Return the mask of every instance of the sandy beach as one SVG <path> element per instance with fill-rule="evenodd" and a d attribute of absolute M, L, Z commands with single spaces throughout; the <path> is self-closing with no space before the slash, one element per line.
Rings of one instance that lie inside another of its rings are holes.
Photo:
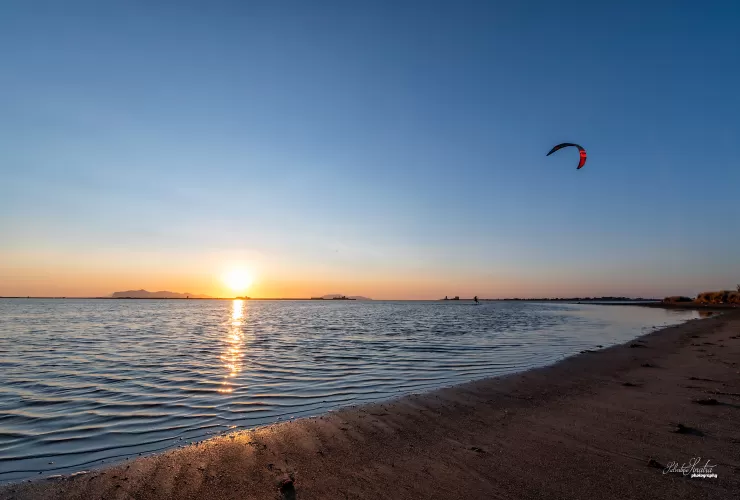
<path fill-rule="evenodd" d="M 739 312 L 731 311 L 658 331 L 627 344 L 580 354 L 555 365 L 501 378 L 489 379 L 388 402 L 346 409 L 321 417 L 293 421 L 213 439 L 203 443 L 77 475 L 8 485 L 0 490 L 0 499 L 262 499 L 285 498 L 308 499 L 470 499 L 474 498 L 529 499 L 621 499 L 736 498 L 740 490 L 740 318 Z M 698 458 L 703 466 L 707 460 L 717 478 L 694 478 L 666 470 L 671 463 L 686 464 Z"/>

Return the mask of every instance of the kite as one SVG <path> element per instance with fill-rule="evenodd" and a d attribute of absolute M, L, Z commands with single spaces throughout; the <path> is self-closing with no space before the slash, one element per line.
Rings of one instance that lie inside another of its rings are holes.
<path fill-rule="evenodd" d="M 570 143 L 562 143 L 553 147 L 550 151 L 546 156 L 548 156 L 553 153 L 563 148 L 572 146 L 577 147 L 580 153 L 580 160 L 578 164 L 577 169 L 581 169 L 585 165 L 587 158 L 587 154 L 585 149 L 578 144 Z"/>

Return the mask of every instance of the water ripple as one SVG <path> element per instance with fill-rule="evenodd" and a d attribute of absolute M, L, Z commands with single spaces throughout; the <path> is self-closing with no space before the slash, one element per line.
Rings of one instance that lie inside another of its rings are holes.
<path fill-rule="evenodd" d="M 250 428 L 290 418 L 319 414 L 346 405 L 374 401 L 548 364 L 583 350 L 627 341 L 653 327 L 677 323 L 696 316 L 694 312 L 540 303 L 484 303 L 476 308 L 467 303 L 413 302 L 378 302 L 70 300 L 0 300 L 0 481 L 20 480 L 43 473 L 62 473 L 178 446 L 240 428 Z"/>

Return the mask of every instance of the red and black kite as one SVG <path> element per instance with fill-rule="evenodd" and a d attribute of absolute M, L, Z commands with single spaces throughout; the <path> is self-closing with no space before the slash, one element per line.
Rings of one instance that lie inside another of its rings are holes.
<path fill-rule="evenodd" d="M 580 160 L 578 164 L 577 169 L 581 168 L 585 165 L 587 158 L 587 154 L 585 149 L 578 144 L 570 143 L 562 143 L 553 147 L 550 151 L 546 156 L 548 156 L 553 153 L 563 148 L 571 146 L 578 148 L 580 155 Z"/>

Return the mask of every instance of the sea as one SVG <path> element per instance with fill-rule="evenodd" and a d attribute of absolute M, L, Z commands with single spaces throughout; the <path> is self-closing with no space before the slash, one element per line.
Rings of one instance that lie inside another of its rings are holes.
<path fill-rule="evenodd" d="M 653 330 L 699 317 L 697 312 L 627 306 L 537 302 L 395 301 L 132 300 L 78 299 L 0 299 L 0 482 L 11 482 L 89 469 L 193 443 L 225 433 L 323 413 L 342 408 L 548 365 L 583 351 L 622 343 Z"/>

